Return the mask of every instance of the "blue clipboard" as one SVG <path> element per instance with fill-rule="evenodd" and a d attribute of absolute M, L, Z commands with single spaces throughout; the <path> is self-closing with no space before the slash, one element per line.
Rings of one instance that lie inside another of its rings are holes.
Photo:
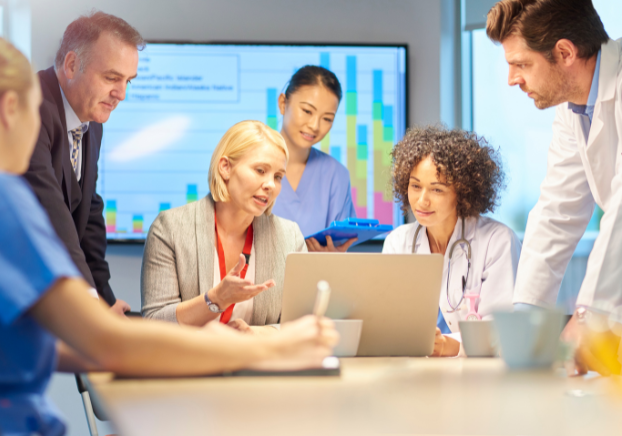
<path fill-rule="evenodd" d="M 349 218 L 343 221 L 333 221 L 329 227 L 317 233 L 304 237 L 307 239 L 312 237 L 316 239 L 321 245 L 326 246 L 326 236 L 331 236 L 333 243 L 337 246 L 341 245 L 350 238 L 359 238 L 353 245 L 353 246 L 393 230 L 392 225 L 380 224 L 378 220 L 372 219 L 367 219 Z"/>

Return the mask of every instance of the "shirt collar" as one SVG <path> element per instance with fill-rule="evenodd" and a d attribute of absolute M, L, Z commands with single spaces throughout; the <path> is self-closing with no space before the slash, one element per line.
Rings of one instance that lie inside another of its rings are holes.
<path fill-rule="evenodd" d="M 65 114 L 67 131 L 69 132 L 77 128 L 82 125 L 83 126 L 82 131 L 84 133 L 88 130 L 89 122 L 82 123 L 69 103 L 60 84 L 59 83 L 59 87 L 61 92 Z"/>
<path fill-rule="evenodd" d="M 600 63 L 601 59 L 601 51 L 599 50 L 598 54 L 593 78 L 587 103 L 587 107 L 594 107 L 598 96 L 599 82 Z"/>
<path fill-rule="evenodd" d="M 595 68 L 587 103 L 586 105 L 579 105 L 572 103 L 568 102 L 568 108 L 574 112 L 574 113 L 582 115 L 589 114 L 591 119 L 591 115 L 595 106 L 598 95 L 599 83 L 599 78 L 601 55 L 601 50 L 598 51 L 597 58 Z"/>

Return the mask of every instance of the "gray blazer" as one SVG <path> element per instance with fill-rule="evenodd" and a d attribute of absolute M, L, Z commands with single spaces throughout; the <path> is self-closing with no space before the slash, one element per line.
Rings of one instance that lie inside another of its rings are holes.
<path fill-rule="evenodd" d="M 214 211 L 214 202 L 210 194 L 200 200 L 177 208 L 161 212 L 151 226 L 145 246 L 141 276 L 142 313 L 143 317 L 176 322 L 176 308 L 179 303 L 203 294 L 213 287 L 215 234 Z M 276 286 L 257 295 L 254 299 L 251 325 L 277 324 L 280 316 L 286 256 L 289 252 L 307 252 L 303 236 L 297 224 L 291 221 L 274 216 L 261 215 L 253 220 L 255 257 L 255 283 L 261 283 L 274 278 Z"/>

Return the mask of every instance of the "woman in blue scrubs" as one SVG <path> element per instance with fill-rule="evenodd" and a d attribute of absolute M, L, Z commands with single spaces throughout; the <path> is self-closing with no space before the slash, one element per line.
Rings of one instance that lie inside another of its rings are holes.
<path fill-rule="evenodd" d="M 355 211 L 351 196 L 350 179 L 347 168 L 327 154 L 313 147 L 323 139 L 332 127 L 342 95 L 341 85 L 334 73 L 322 67 L 308 65 L 301 68 L 292 76 L 286 90 L 279 97 L 278 104 L 283 120 L 281 133 L 287 145 L 290 157 L 287 169 L 287 174 L 282 183 L 282 189 L 273 209 L 275 215 L 297 222 L 306 240 L 308 251 L 346 251 L 356 239 L 352 239 L 335 248 L 329 236 L 327 246 L 322 246 L 313 238 L 307 237 L 328 227 L 332 221 L 356 217 Z"/>
<path fill-rule="evenodd" d="M 132 321 L 111 312 L 104 302 L 100 303 L 89 293 L 90 287 L 80 276 L 64 246 L 54 233 L 49 220 L 27 183 L 20 177 L 27 169 L 40 127 L 39 107 L 42 100 L 38 79 L 33 73 L 26 58 L 7 41 L 0 39 L 0 435 L 25 435 L 62 436 L 66 428 L 44 393 L 53 371 L 81 372 L 92 370 L 103 370 L 128 375 L 183 375 L 217 373 L 249 367 L 260 369 L 290 369 L 319 366 L 338 339 L 330 320 L 307 317 L 284 326 L 279 333 L 267 337 L 242 334 L 220 324 L 201 329 L 143 320 Z"/>

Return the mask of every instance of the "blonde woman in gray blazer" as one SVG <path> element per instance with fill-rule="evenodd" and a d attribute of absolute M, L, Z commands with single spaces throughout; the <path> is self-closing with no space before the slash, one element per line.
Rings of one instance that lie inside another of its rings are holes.
<path fill-rule="evenodd" d="M 286 256 L 290 252 L 308 251 L 303 236 L 297 224 L 270 214 L 273 204 L 280 191 L 289 156 L 285 142 L 280 134 L 258 121 L 245 121 L 235 125 L 226 132 L 213 153 L 208 176 L 211 194 L 198 201 L 160 213 L 150 228 L 144 251 L 141 280 L 142 312 L 144 317 L 198 326 L 220 320 L 221 312 L 235 304 L 229 324 L 240 330 L 248 330 L 252 326 L 262 326 L 279 323 Z M 247 261 L 242 253 L 247 234 L 252 225 L 253 240 L 248 267 L 244 280 L 240 275 Z M 217 247 L 218 239 L 222 245 L 227 274 L 222 281 L 220 275 L 220 263 Z M 255 331 L 268 331 L 254 327 Z"/>

